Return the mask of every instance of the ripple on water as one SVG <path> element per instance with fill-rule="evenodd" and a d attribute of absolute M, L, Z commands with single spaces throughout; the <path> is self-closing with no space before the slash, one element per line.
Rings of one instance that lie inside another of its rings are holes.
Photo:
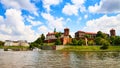
<path fill-rule="evenodd" d="M 118 52 L 62 52 L 49 50 L 47 51 L 48 50 L 45 50 L 41 51 L 0 51 L 0 68 L 120 68 L 120 53 Z"/>

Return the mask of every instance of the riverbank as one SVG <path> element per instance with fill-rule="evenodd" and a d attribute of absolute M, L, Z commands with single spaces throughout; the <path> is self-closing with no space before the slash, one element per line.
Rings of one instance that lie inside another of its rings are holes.
<path fill-rule="evenodd" d="M 60 50 L 65 51 L 120 51 L 120 46 L 109 46 L 108 49 L 103 50 L 99 48 L 102 46 L 68 46 Z"/>
<path fill-rule="evenodd" d="M 5 49 L 3 50 L 8 51 L 8 49 L 15 51 L 25 51 L 29 50 L 29 47 L 27 46 L 0 46 L 0 49 Z"/>

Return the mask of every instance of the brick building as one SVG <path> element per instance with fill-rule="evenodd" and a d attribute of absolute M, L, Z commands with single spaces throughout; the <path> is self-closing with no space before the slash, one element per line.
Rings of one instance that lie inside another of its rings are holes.
<path fill-rule="evenodd" d="M 63 45 L 64 45 L 71 42 L 71 38 L 69 36 L 69 28 L 65 28 L 64 31 L 64 33 L 61 33 L 61 35 L 60 39 Z M 46 38 L 45 42 L 50 43 L 51 43 L 55 42 L 57 38 L 56 39 L 55 34 L 58 32 L 53 31 L 55 32 L 50 33 L 48 32 L 47 36 L 46 34 Z"/>
<path fill-rule="evenodd" d="M 115 29 L 111 29 L 110 32 L 110 36 L 116 36 L 116 34 Z"/>
<path fill-rule="evenodd" d="M 90 32 L 78 31 L 75 33 L 75 38 L 78 39 L 84 39 L 86 34 L 87 35 L 89 36 L 89 39 L 94 39 L 96 37 L 97 33 Z"/>

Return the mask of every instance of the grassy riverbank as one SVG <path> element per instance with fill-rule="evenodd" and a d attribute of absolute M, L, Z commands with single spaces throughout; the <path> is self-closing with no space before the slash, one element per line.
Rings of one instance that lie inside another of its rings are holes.
<path fill-rule="evenodd" d="M 29 47 L 27 46 L 0 46 L 0 49 L 11 49 L 17 51 L 22 50 L 20 51 L 24 50 L 22 51 L 29 50 Z"/>
<path fill-rule="evenodd" d="M 108 49 L 103 50 L 99 48 L 102 46 L 68 46 L 63 49 L 61 50 L 66 51 L 120 51 L 120 46 L 109 46 Z"/>

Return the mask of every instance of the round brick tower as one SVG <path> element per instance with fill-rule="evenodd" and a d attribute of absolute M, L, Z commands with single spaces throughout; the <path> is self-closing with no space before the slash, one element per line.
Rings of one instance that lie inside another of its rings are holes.
<path fill-rule="evenodd" d="M 64 36 L 69 36 L 69 28 L 65 28 L 64 31 Z"/>
<path fill-rule="evenodd" d="M 110 32 L 110 36 L 116 36 L 115 29 L 111 29 Z"/>

